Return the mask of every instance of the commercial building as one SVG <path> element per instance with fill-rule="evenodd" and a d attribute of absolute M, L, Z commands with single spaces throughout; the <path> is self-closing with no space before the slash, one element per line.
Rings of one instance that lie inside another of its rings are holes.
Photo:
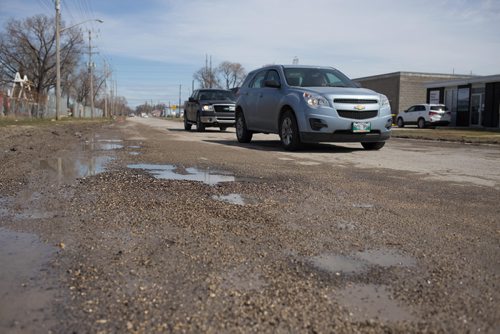
<path fill-rule="evenodd" d="M 425 85 L 427 92 L 426 99 L 427 103 L 443 103 L 448 107 L 452 114 L 452 126 L 500 128 L 500 74 L 494 75 L 427 83 Z"/>
<path fill-rule="evenodd" d="M 444 74 L 409 72 L 395 72 L 390 73 L 353 79 L 354 81 L 359 83 L 363 87 L 371 89 L 387 96 L 389 100 L 393 114 L 397 114 L 416 104 L 425 103 L 427 96 L 427 92 L 425 84 L 431 82 L 470 78 L 473 76 L 462 75 Z"/>

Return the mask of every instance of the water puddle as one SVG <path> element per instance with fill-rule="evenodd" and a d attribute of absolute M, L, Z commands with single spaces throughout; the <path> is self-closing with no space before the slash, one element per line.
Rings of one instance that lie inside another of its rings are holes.
<path fill-rule="evenodd" d="M 140 152 L 139 152 L 132 151 L 127 154 L 134 156 L 140 155 Z"/>
<path fill-rule="evenodd" d="M 240 195 L 240 194 L 233 193 L 231 194 L 217 196 L 219 195 L 214 195 L 213 194 L 212 199 L 219 201 L 237 205 L 241 205 L 256 204 L 258 203 L 258 201 L 254 199 L 247 196 Z"/>
<path fill-rule="evenodd" d="M 49 323 L 46 319 L 46 315 L 57 290 L 53 287 L 42 288 L 40 281 L 43 275 L 44 267 L 56 251 L 54 247 L 42 243 L 36 235 L 27 233 L 18 233 L 0 227 L 0 301 L 0 332 L 47 332 Z"/>
<path fill-rule="evenodd" d="M 141 146 L 137 145 L 129 145 L 128 148 L 134 149 L 138 149 L 143 148 Z"/>
<path fill-rule="evenodd" d="M 91 176 L 99 174 L 105 171 L 105 166 L 115 158 L 104 156 L 94 156 L 87 159 L 82 158 L 76 159 L 57 158 L 49 160 L 40 160 L 39 165 L 40 168 L 48 171 L 54 179 L 60 182 L 70 182 L 78 178 Z"/>
<path fill-rule="evenodd" d="M 339 304 L 347 309 L 353 320 L 358 321 L 366 321 L 372 319 L 378 319 L 387 322 L 410 321 L 417 321 L 418 319 L 410 313 L 409 309 L 396 301 L 392 296 L 387 286 L 370 284 L 355 284 L 344 289 L 337 293 L 334 297 Z"/>
<path fill-rule="evenodd" d="M 339 255 L 327 254 L 323 254 L 314 257 L 311 259 L 312 265 L 321 270 L 334 273 L 338 275 L 342 273 L 347 274 L 353 274 L 360 273 L 364 272 L 367 268 L 367 264 L 363 261 L 353 258 L 345 256 Z"/>
<path fill-rule="evenodd" d="M 257 273 L 253 272 L 248 272 L 248 270 L 243 267 L 239 267 L 223 274 L 221 286 L 226 290 L 237 290 L 242 292 L 259 291 L 263 289 L 268 285 L 266 281 Z"/>
<path fill-rule="evenodd" d="M 385 268 L 394 267 L 410 267 L 416 265 L 416 260 L 413 258 L 402 254 L 396 250 L 386 249 L 379 249 L 377 250 L 368 250 L 361 252 L 354 253 L 348 256 L 331 254 L 321 254 L 310 259 L 313 266 L 321 270 L 337 274 L 335 275 L 345 274 L 349 275 L 363 273 L 370 269 L 370 267 L 376 266 Z"/>
<path fill-rule="evenodd" d="M 353 204 L 352 206 L 355 208 L 360 208 L 367 209 L 372 208 L 375 206 L 371 204 L 361 203 L 359 204 Z"/>
<path fill-rule="evenodd" d="M 122 140 L 112 139 L 99 139 L 98 142 L 99 149 L 104 150 L 114 150 L 123 148 L 125 146 L 122 144 Z"/>
<path fill-rule="evenodd" d="M 218 171 L 214 171 L 209 169 L 187 168 L 183 168 L 172 165 L 139 164 L 131 164 L 126 167 L 133 169 L 142 169 L 147 171 L 155 177 L 159 179 L 178 180 L 183 180 L 201 182 L 210 185 L 215 185 L 222 182 L 235 182 L 235 177 L 231 174 Z"/>

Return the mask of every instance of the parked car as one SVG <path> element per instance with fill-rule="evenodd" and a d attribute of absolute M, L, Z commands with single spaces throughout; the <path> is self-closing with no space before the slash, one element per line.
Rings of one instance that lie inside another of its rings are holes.
<path fill-rule="evenodd" d="M 449 125 L 451 118 L 451 113 L 445 105 L 441 104 L 421 104 L 412 106 L 406 110 L 398 114 L 397 119 L 397 125 L 402 128 L 406 125 L 417 125 L 419 129 L 431 125 L 431 126 L 444 125 Z"/>
<path fill-rule="evenodd" d="M 251 141 L 253 133 L 277 133 L 285 150 L 294 150 L 300 147 L 302 143 L 333 142 L 360 142 L 365 149 L 377 150 L 383 147 L 386 140 L 390 138 L 392 123 L 390 106 L 387 97 L 368 89 L 361 88 L 339 71 L 331 67 L 288 65 L 272 65 L 250 72 L 239 90 L 239 94 L 236 104 L 236 133 L 238 141 L 245 143 Z"/>
<path fill-rule="evenodd" d="M 229 90 L 215 89 L 200 89 L 194 91 L 188 101 L 185 102 L 184 107 L 184 127 L 186 131 L 190 131 L 193 124 L 195 124 L 198 132 L 204 131 L 206 127 L 219 127 L 221 131 L 225 131 L 227 127 L 234 126 L 235 120 L 235 96 L 233 92 Z"/>

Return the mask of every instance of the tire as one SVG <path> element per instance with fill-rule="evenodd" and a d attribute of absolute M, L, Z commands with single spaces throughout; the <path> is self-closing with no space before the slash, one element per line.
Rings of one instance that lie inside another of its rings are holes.
<path fill-rule="evenodd" d="M 294 113 L 291 111 L 286 111 L 282 116 L 280 120 L 279 131 L 281 142 L 285 150 L 292 151 L 299 149 L 301 146 L 300 136 L 296 119 Z"/>
<path fill-rule="evenodd" d="M 397 126 L 400 128 L 404 128 L 405 124 L 404 125 L 404 121 L 400 116 L 397 120 Z"/>
<path fill-rule="evenodd" d="M 198 112 L 197 117 L 196 124 L 197 132 L 203 132 L 205 131 L 205 127 L 203 123 L 201 121 L 201 117 L 199 113 Z"/>
<path fill-rule="evenodd" d="M 383 146 L 384 148 L 385 142 L 362 142 L 361 144 L 365 150 L 380 150 Z"/>
<path fill-rule="evenodd" d="M 227 127 L 219 127 L 220 131 L 222 132 L 226 131 Z"/>
<path fill-rule="evenodd" d="M 248 143 L 252 140 L 253 132 L 247 129 L 246 122 L 244 117 L 243 112 L 238 112 L 236 115 L 235 125 L 236 129 L 236 134 L 238 142 L 243 143 Z"/>
<path fill-rule="evenodd" d="M 418 129 L 419 128 L 425 128 L 425 120 L 423 118 L 419 118 L 417 122 Z"/>
<path fill-rule="evenodd" d="M 192 126 L 192 124 L 188 122 L 185 113 L 184 115 L 184 127 L 185 131 L 190 131 Z"/>

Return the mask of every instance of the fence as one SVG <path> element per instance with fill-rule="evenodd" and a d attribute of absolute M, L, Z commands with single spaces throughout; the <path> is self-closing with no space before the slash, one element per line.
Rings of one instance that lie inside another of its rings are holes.
<path fill-rule="evenodd" d="M 56 99 L 54 94 L 50 94 L 46 97 L 40 99 L 41 103 L 38 103 L 31 100 L 10 97 L 4 92 L 0 91 L 0 117 L 31 118 L 56 118 Z M 60 104 L 60 117 L 66 117 L 71 116 L 79 118 L 92 118 L 91 108 L 75 102 L 69 101 L 71 107 L 68 107 L 68 96 L 62 96 Z M 102 117 L 104 112 L 100 109 L 94 107 L 94 117 Z"/>

